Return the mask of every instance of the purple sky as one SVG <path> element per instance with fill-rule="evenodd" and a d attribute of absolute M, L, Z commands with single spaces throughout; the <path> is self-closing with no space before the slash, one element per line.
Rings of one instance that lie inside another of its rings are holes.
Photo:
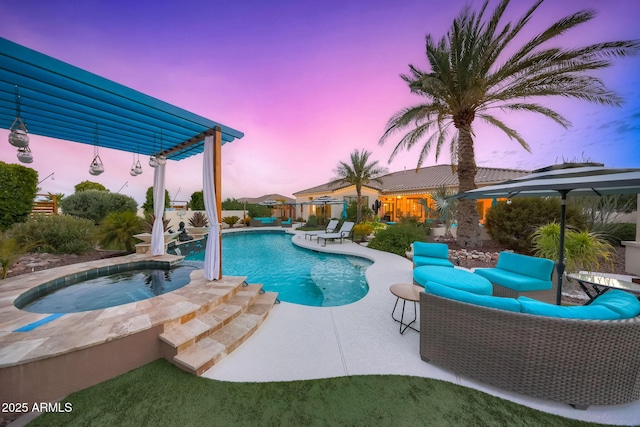
<path fill-rule="evenodd" d="M 376 145 L 391 114 L 420 100 L 411 94 L 399 75 L 407 72 L 409 62 L 425 70 L 424 37 L 428 32 L 439 40 L 466 3 L 478 6 L 482 1 L 450 0 L 446 2 L 425 0 L 293 1 L 146 1 L 98 0 L 78 2 L 23 0 L 18 5 L 0 2 L 0 36 L 242 131 L 246 136 L 223 147 L 223 197 L 255 197 L 273 192 L 285 195 L 332 180 L 338 161 L 347 160 L 351 151 L 364 148 L 392 172 L 417 166 L 418 149 L 403 153 L 386 165 L 396 139 L 381 147 Z M 519 130 L 534 152 L 530 154 L 498 131 L 475 123 L 477 164 L 481 166 L 532 169 L 567 160 L 588 159 L 616 167 L 640 167 L 640 58 L 617 59 L 614 66 L 600 74 L 607 86 L 626 98 L 623 108 L 606 107 L 573 100 L 551 99 L 544 101 L 564 114 L 574 125 L 567 131 L 549 120 L 529 114 L 511 114 L 506 123 Z M 114 192 L 128 182 L 121 192 L 143 202 L 146 189 L 152 184 L 153 174 L 143 157 L 144 173 L 136 178 L 129 175 L 133 155 L 104 149 L 100 153 L 107 172 L 95 178 L 87 173 L 93 150 L 92 146 L 32 136 L 30 144 L 41 179 L 55 171 L 55 180 L 48 179 L 41 184 L 42 191 L 72 194 L 74 185 L 84 180 L 98 181 Z M 556 19 L 583 8 L 597 9 L 597 18 L 563 38 L 567 45 L 640 38 L 640 3 L 636 0 L 547 0 L 535 14 L 529 28 L 536 34 Z M 188 200 L 192 192 L 202 189 L 202 154 L 179 162 L 167 162 L 167 187 L 173 199 Z M 510 19 L 518 18 L 534 1 L 518 0 L 508 10 Z M 7 143 L 0 143 L 0 161 L 16 163 L 15 150 Z M 448 149 L 437 163 L 449 163 Z M 437 164 L 432 154 L 423 165 Z M 0 139 L 6 141 L 7 130 L 0 130 Z"/>

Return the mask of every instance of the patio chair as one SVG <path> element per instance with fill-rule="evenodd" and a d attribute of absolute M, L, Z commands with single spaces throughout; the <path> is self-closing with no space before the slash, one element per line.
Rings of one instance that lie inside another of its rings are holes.
<path fill-rule="evenodd" d="M 334 233 L 326 233 L 317 235 L 317 240 L 324 239 L 324 245 L 321 246 L 326 246 L 326 241 L 331 240 L 340 239 L 340 243 L 342 243 L 343 239 L 349 237 L 352 233 L 353 226 L 356 225 L 352 222 L 347 222 L 345 221 L 339 231 Z"/>
<path fill-rule="evenodd" d="M 313 231 L 307 232 L 304 236 L 306 241 L 306 239 L 308 235 L 311 241 L 315 235 L 316 236 L 326 233 L 331 233 L 336 232 L 339 222 L 339 220 L 333 219 L 328 224 L 325 230 L 323 231 Z"/>

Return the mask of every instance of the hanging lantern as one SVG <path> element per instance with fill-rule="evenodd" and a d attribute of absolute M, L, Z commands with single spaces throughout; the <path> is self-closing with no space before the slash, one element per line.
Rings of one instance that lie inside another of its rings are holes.
<path fill-rule="evenodd" d="M 10 132 L 8 138 L 9 143 L 14 146 L 19 148 L 23 147 L 27 147 L 29 142 L 29 137 L 27 133 L 26 127 L 22 121 L 19 117 L 17 117 L 10 128 Z"/>
<path fill-rule="evenodd" d="M 161 154 L 156 157 L 156 163 L 161 166 L 166 164 L 166 157 L 163 155 Z"/>
<path fill-rule="evenodd" d="M 21 147 L 18 149 L 17 156 L 20 162 L 25 163 L 32 163 L 33 161 L 33 155 L 29 147 L 27 146 L 25 147 Z"/>
<path fill-rule="evenodd" d="M 159 165 L 158 164 L 156 160 L 156 156 L 152 155 L 149 159 L 149 166 L 154 168 Z"/>
<path fill-rule="evenodd" d="M 90 166 L 89 173 L 92 175 L 96 176 L 101 174 L 105 171 L 104 166 L 99 155 L 96 155 L 93 160 Z"/>
<path fill-rule="evenodd" d="M 94 133 L 94 157 L 92 161 L 89 169 L 89 173 L 95 176 L 99 175 L 104 172 L 105 169 L 102 161 L 99 155 L 98 140 L 98 126 L 96 125 Z"/>
<path fill-rule="evenodd" d="M 25 124 L 22 120 L 20 114 L 21 111 L 20 98 L 17 84 L 15 87 L 16 117 L 13 122 L 9 129 L 10 131 L 8 138 L 9 143 L 14 146 L 20 148 L 27 147 L 29 142 L 29 137 L 27 134 L 27 129 Z"/>
<path fill-rule="evenodd" d="M 143 173 L 143 170 L 139 160 L 139 158 L 134 168 L 136 175 L 139 175 Z"/>

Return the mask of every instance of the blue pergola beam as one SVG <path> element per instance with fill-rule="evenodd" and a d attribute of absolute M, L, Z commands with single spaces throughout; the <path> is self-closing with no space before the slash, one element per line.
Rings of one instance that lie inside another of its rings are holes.
<path fill-rule="evenodd" d="M 30 133 L 94 145 L 94 128 L 98 125 L 98 144 L 105 147 L 148 155 L 155 154 L 161 151 L 160 133 L 162 133 L 162 151 L 170 158 L 178 160 L 202 152 L 202 139 L 216 127 L 221 129 L 223 144 L 242 137 L 243 133 L 94 74 L 4 39 L 0 37 L 0 127 L 9 128 L 15 117 L 15 100 L 14 87 L 18 86 L 21 102 L 21 115 Z M 154 145 L 154 133 L 157 139 Z"/>

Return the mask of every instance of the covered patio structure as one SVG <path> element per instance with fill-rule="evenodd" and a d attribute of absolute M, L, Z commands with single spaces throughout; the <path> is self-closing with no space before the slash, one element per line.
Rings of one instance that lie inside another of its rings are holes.
<path fill-rule="evenodd" d="M 0 37 L 0 128 L 10 129 L 10 143 L 18 148 L 18 158 L 27 163 L 29 156 L 38 156 L 36 135 L 93 145 L 96 153 L 100 146 L 151 157 L 150 165 L 154 166 L 154 211 L 156 215 L 151 246 L 153 255 L 161 255 L 164 251 L 163 231 L 161 218 L 164 208 L 164 176 L 166 160 L 180 160 L 204 152 L 203 183 L 206 210 L 212 224 L 211 235 L 217 235 L 221 210 L 221 146 L 244 136 L 242 132 L 142 93 Z M 212 252 L 213 258 L 205 260 L 205 273 L 210 280 L 221 278 L 219 239 L 208 239 L 207 252 Z M 24 137 L 25 130 L 32 139 L 25 144 L 16 139 L 11 143 L 13 135 Z M 100 166 L 101 162 L 97 154 L 93 163 Z"/>

